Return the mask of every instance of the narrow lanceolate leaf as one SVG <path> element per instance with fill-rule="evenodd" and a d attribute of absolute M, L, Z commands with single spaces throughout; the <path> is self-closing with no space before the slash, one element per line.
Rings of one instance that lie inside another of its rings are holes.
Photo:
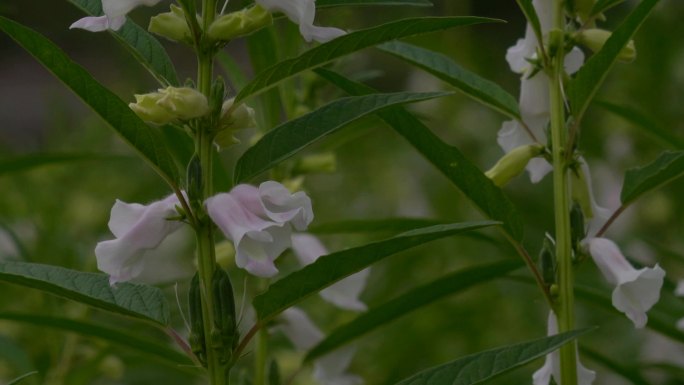
<path fill-rule="evenodd" d="M 45 166 L 75 162 L 83 162 L 100 160 L 126 159 L 124 157 L 112 155 L 88 154 L 48 154 L 41 153 L 2 159 L 0 159 L 0 176 L 7 174 L 29 171 L 33 169 Z"/>
<path fill-rule="evenodd" d="M 93 337 L 101 339 L 165 361 L 177 365 L 192 365 L 191 361 L 187 356 L 180 352 L 154 341 L 94 323 L 87 322 L 58 317 L 29 314 L 11 313 L 0 313 L 0 320 L 13 321 L 66 331 L 76 333 L 83 336 Z"/>
<path fill-rule="evenodd" d="M 261 92 L 283 80 L 307 70 L 315 68 L 336 59 L 363 49 L 395 39 L 462 26 L 491 22 L 497 22 L 501 20 L 477 17 L 427 17 L 400 20 L 381 25 L 376 27 L 355 31 L 309 50 L 297 57 L 277 63 L 258 74 L 251 82 L 240 91 L 235 100 L 239 101 Z"/>
<path fill-rule="evenodd" d="M 662 145 L 674 149 L 684 149 L 684 138 L 673 134 L 671 130 L 666 129 L 653 119 L 642 112 L 628 106 L 611 103 L 603 100 L 598 100 L 595 104 L 625 119 L 639 128 L 646 134 L 656 140 Z"/>
<path fill-rule="evenodd" d="M 659 0 L 643 0 L 626 18 L 617 28 L 599 52 L 592 56 L 578 72 L 575 77 L 570 83 L 568 89 L 568 96 L 570 101 L 573 116 L 578 120 L 582 118 L 589 104 L 617 59 L 621 50 L 625 47 L 652 10 Z"/>
<path fill-rule="evenodd" d="M 27 373 L 16 378 L 10 381 L 7 385 L 17 385 L 25 379 L 38 373 L 37 371 L 33 371 L 28 373 Z"/>
<path fill-rule="evenodd" d="M 519 7 L 525 16 L 529 24 L 531 25 L 536 37 L 539 44 L 543 44 L 544 43 L 540 20 L 536 11 L 533 4 L 532 0 L 516 0 Z"/>
<path fill-rule="evenodd" d="M 591 15 L 592 16 L 597 15 L 608 10 L 609 9 L 625 1 L 623 0 L 598 0 L 594 5 L 590 13 Z"/>
<path fill-rule="evenodd" d="M 521 240 L 523 235 L 523 224 L 522 219 L 511 202 L 504 193 L 456 148 L 445 143 L 417 118 L 403 108 L 394 108 L 378 114 L 385 122 L 408 141 L 455 185 L 486 215 L 491 219 L 503 222 L 503 229 L 516 240 Z M 360 95 L 375 92 L 372 88 L 348 79 L 336 73 L 318 68 L 317 73 L 348 93 L 354 95 Z"/>
<path fill-rule="evenodd" d="M 234 175 L 237 183 L 245 181 L 274 166 L 279 162 L 293 155 L 308 145 L 356 120 L 385 108 L 401 104 L 417 102 L 447 95 L 450 93 L 436 92 L 434 93 L 405 93 L 379 94 L 342 98 L 334 101 L 316 110 L 301 117 L 282 124 L 266 134 L 260 141 L 248 150 L 237 162 Z"/>
<path fill-rule="evenodd" d="M 470 97 L 514 119 L 521 119 L 517 100 L 497 84 L 481 77 L 465 69 L 443 54 L 409 44 L 397 41 L 381 44 L 380 49 L 409 62 L 421 68 L 460 90 Z"/>
<path fill-rule="evenodd" d="M 178 179 L 179 172 L 158 131 L 148 126 L 117 96 L 99 83 L 83 68 L 74 62 L 60 49 L 50 41 L 38 33 L 6 18 L 0 16 L 0 28 L 33 56 L 58 78 L 62 81 L 88 105 L 96 112 L 158 172 L 170 185 L 175 186 Z"/>
<path fill-rule="evenodd" d="M 119 31 L 110 31 L 112 34 L 162 85 L 178 86 L 179 82 L 177 74 L 172 62 L 163 47 L 155 37 L 129 19 Z M 90 16 L 97 16 L 102 15 L 102 9 L 101 0 L 69 0 L 70 2 Z"/>
<path fill-rule="evenodd" d="M 313 263 L 287 276 L 270 286 L 268 291 L 256 297 L 253 302 L 259 321 L 264 323 L 282 311 L 303 299 L 333 284 L 338 281 L 367 267 L 387 257 L 408 249 L 428 242 L 460 233 L 496 225 L 494 221 L 481 221 L 433 226 L 409 231 L 388 239 L 349 249 L 323 256 Z"/>
<path fill-rule="evenodd" d="M 169 312 L 166 300 L 160 290 L 150 286 L 128 283 L 120 283 L 113 287 L 109 283 L 109 278 L 105 274 L 81 272 L 55 266 L 9 261 L 0 262 L 0 281 L 2 281 L 40 290 L 105 310 L 137 318 L 151 321 L 158 324 L 164 325 L 168 324 Z"/>
<path fill-rule="evenodd" d="M 421 286 L 364 313 L 354 320 L 333 331 L 307 354 L 305 360 L 311 360 L 320 357 L 360 336 L 396 319 L 442 298 L 465 290 L 476 285 L 504 275 L 509 272 L 522 266 L 521 262 L 512 260 L 470 268 L 450 274 L 426 285 Z"/>
<path fill-rule="evenodd" d="M 593 329 L 584 329 L 564 333 L 531 341 L 494 349 L 470 355 L 445 364 L 428 369 L 397 383 L 397 385 L 469 385 L 480 384 L 506 372 L 544 356 L 565 344 L 588 332 Z"/>
<path fill-rule="evenodd" d="M 417 228 L 445 224 L 445 221 L 425 218 L 383 218 L 385 219 L 355 220 L 345 220 L 320 224 L 309 227 L 308 231 L 317 234 L 339 234 L 362 233 L 387 232 L 402 232 L 411 230 Z"/>
<path fill-rule="evenodd" d="M 632 202 L 640 196 L 669 182 L 683 175 L 684 175 L 684 151 L 679 151 L 675 152 L 663 152 L 654 162 L 642 167 L 628 170 L 625 175 L 624 182 L 621 193 L 621 202 L 626 205 Z"/>
<path fill-rule="evenodd" d="M 428 0 L 316 0 L 316 6 L 318 9 L 335 7 L 346 6 L 412 6 L 429 7 L 434 5 Z"/>

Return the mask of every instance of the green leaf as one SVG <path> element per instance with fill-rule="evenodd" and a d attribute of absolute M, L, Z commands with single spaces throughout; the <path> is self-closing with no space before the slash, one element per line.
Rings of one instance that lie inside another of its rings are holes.
<path fill-rule="evenodd" d="M 478 221 L 434 226 L 418 229 L 403 233 L 389 239 L 329 254 L 321 257 L 315 262 L 287 276 L 271 285 L 267 291 L 255 297 L 253 302 L 259 320 L 263 324 L 282 311 L 308 296 L 313 294 L 340 280 L 365 268 L 389 256 L 434 240 L 465 232 L 496 225 L 494 221 Z"/>
<path fill-rule="evenodd" d="M 87 154 L 53 154 L 39 153 L 37 154 L 26 155 L 10 158 L 0 159 L 0 176 L 7 174 L 28 171 L 39 167 L 65 163 L 76 162 L 126 159 L 125 157 L 113 155 Z"/>
<path fill-rule="evenodd" d="M 178 351 L 154 341 L 94 323 L 87 322 L 58 317 L 28 314 L 12 313 L 0 313 L 0 320 L 13 321 L 71 332 L 84 336 L 97 338 L 126 347 L 138 352 L 153 356 L 166 362 L 178 365 L 192 365 L 191 360 L 185 355 Z"/>
<path fill-rule="evenodd" d="M 432 74 L 463 92 L 470 97 L 514 119 L 521 119 L 517 99 L 496 84 L 463 68 L 448 57 L 442 54 L 409 44 L 397 41 L 393 41 L 379 46 L 380 49 L 417 66 Z"/>
<path fill-rule="evenodd" d="M 429 7 L 433 6 L 432 2 L 428 0 L 316 0 L 316 6 L 318 9 L 335 7 L 346 6 L 410 6 Z"/>
<path fill-rule="evenodd" d="M 273 63 L 278 63 L 278 46 L 272 29 L 262 29 L 247 37 L 247 44 L 253 71 L 258 74 L 267 68 Z M 256 100 L 257 104 L 256 109 L 258 122 L 262 132 L 267 131 L 275 127 L 279 124 L 282 112 L 280 95 L 278 88 L 273 88 L 262 93 Z"/>
<path fill-rule="evenodd" d="M 684 173 L 684 151 L 676 152 L 664 152 L 653 162 L 645 166 L 629 170 L 626 172 L 621 193 L 621 202 L 626 205 L 632 202 L 640 196 L 647 192 L 655 189 L 683 175 Z"/>
<path fill-rule="evenodd" d="M 571 105 L 573 115 L 577 121 L 580 121 L 592 99 L 605 79 L 609 71 L 617 60 L 620 52 L 628 43 L 659 0 L 643 0 L 625 19 L 612 34 L 600 51 L 591 57 L 578 72 L 570 83 L 568 89 L 568 95 Z"/>
<path fill-rule="evenodd" d="M 38 372 L 37 371 L 34 371 L 27 373 L 16 378 L 10 381 L 7 385 L 14 385 L 18 384 L 23 380 L 33 375 L 38 374 Z"/>
<path fill-rule="evenodd" d="M 89 305 L 97 308 L 149 321 L 163 325 L 168 325 L 169 313 L 167 303 L 161 291 L 154 287 L 144 285 L 128 283 L 118 283 L 115 287 L 110 286 L 108 276 L 104 274 L 81 272 L 55 266 L 9 261 L 0 261 L 0 280 L 19 285 L 40 290 Z"/>
<path fill-rule="evenodd" d="M 513 260 L 473 267 L 455 272 L 412 290 L 400 296 L 362 314 L 354 320 L 334 330 L 308 353 L 305 360 L 309 361 L 322 356 L 331 351 L 356 338 L 396 319 L 442 298 L 465 290 L 476 285 L 504 275 L 513 270 L 522 266 L 521 262 Z"/>
<path fill-rule="evenodd" d="M 537 43 L 541 46 L 544 42 L 543 35 L 540 21 L 537 13 L 534 7 L 532 0 L 516 0 L 519 7 L 525 16 L 529 24 L 531 25 L 537 39 Z"/>
<path fill-rule="evenodd" d="M 445 221 L 425 218 L 386 218 L 384 219 L 358 220 L 344 220 L 320 224 L 309 227 L 308 231 L 312 233 L 321 234 L 363 233 L 382 232 L 402 232 L 421 227 L 427 227 L 441 224 L 445 224 Z"/>
<path fill-rule="evenodd" d="M 236 97 L 236 101 L 240 101 L 266 90 L 281 81 L 304 71 L 320 66 L 336 59 L 363 49 L 395 39 L 462 26 L 491 22 L 497 22 L 501 20 L 477 17 L 423 17 L 396 21 L 370 28 L 352 32 L 309 50 L 297 57 L 277 63 L 258 74 L 249 84 L 242 89 Z"/>
<path fill-rule="evenodd" d="M 526 342 L 490 350 L 470 355 L 445 364 L 428 369 L 397 383 L 397 385 L 469 385 L 480 384 L 499 375 L 544 356 L 565 344 L 588 332 L 593 329 L 582 329 Z"/>
<path fill-rule="evenodd" d="M 383 111 L 378 114 L 385 122 L 408 141 L 427 159 L 453 183 L 489 218 L 503 222 L 503 228 L 510 236 L 519 241 L 523 236 L 523 222 L 513 205 L 501 189 L 496 186 L 476 166 L 463 156 L 458 149 L 445 143 L 417 118 L 403 108 L 394 108 L 387 111 Z M 346 92 L 353 95 L 360 95 L 375 92 L 372 88 L 348 79 L 336 73 L 318 68 L 317 73 Z"/>
<path fill-rule="evenodd" d="M 144 29 L 128 19 L 121 29 L 117 31 L 108 30 L 162 85 L 178 86 L 180 84 L 174 66 L 165 50 L 158 40 Z M 70 2 L 90 16 L 98 16 L 103 14 L 102 11 L 101 0 L 68 0 Z"/>
<path fill-rule="evenodd" d="M 417 102 L 448 95 L 450 93 L 437 92 L 433 93 L 405 93 L 379 94 L 342 98 L 334 101 L 312 112 L 283 124 L 270 131 L 252 147 L 247 150 L 237 162 L 234 175 L 236 183 L 243 182 L 274 166 L 279 162 L 293 155 L 308 145 L 356 120 L 385 108 L 400 104 Z"/>
<path fill-rule="evenodd" d="M 99 83 L 84 69 L 73 61 L 61 50 L 42 35 L 15 22 L 0 16 L 0 29 L 7 34 L 32 55 L 75 93 L 107 122 L 129 144 L 173 187 L 179 179 L 179 172 L 158 131 L 148 126 L 117 96 Z"/>
<path fill-rule="evenodd" d="M 625 119 L 636 126 L 642 129 L 648 135 L 659 142 L 661 145 L 675 149 L 684 149 L 684 139 L 674 134 L 669 130 L 664 128 L 650 117 L 639 111 L 628 106 L 615 104 L 602 100 L 597 100 L 595 104 Z"/>
<path fill-rule="evenodd" d="M 590 16 L 594 16 L 604 12 L 613 7 L 625 1 L 623 0 L 598 0 L 594 5 L 590 13 Z"/>

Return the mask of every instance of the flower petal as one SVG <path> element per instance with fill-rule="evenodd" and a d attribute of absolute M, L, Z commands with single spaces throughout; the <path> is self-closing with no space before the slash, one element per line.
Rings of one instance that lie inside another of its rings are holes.
<path fill-rule="evenodd" d="M 322 384 L 327 385 L 356 385 L 364 383 L 361 377 L 347 373 L 347 370 L 351 362 L 356 349 L 354 346 L 346 346 L 323 356 L 315 361 L 314 368 L 313 377 Z"/>
<path fill-rule="evenodd" d="M 139 6 L 152 6 L 156 4 L 162 0 L 102 0 L 102 6 L 104 14 L 111 18 L 113 18 L 126 15 L 135 8 Z"/>
<path fill-rule="evenodd" d="M 256 0 L 256 3 L 265 8 L 271 12 L 281 12 L 287 16 L 291 21 L 299 25 L 300 32 L 307 42 L 314 40 L 323 43 L 345 34 L 346 32 L 337 28 L 319 27 L 313 25 L 316 9 L 314 0 Z"/>
<path fill-rule="evenodd" d="M 266 215 L 271 219 L 277 222 L 290 222 L 297 230 L 302 231 L 306 229 L 313 219 L 313 212 L 310 198 L 305 193 L 301 191 L 291 194 L 282 184 L 272 181 L 268 181 L 262 183 L 259 187 L 259 193 Z"/>
<path fill-rule="evenodd" d="M 280 322 L 274 329 L 282 331 L 298 350 L 308 350 L 323 340 L 324 335 L 306 314 L 305 312 L 298 308 L 294 307 L 284 310 L 280 317 Z"/>
<path fill-rule="evenodd" d="M 84 29 L 93 32 L 100 32 L 109 29 L 109 20 L 107 16 L 101 16 L 97 17 L 86 17 L 82 18 L 71 24 L 69 28 L 72 29 L 76 28 L 80 29 Z"/>

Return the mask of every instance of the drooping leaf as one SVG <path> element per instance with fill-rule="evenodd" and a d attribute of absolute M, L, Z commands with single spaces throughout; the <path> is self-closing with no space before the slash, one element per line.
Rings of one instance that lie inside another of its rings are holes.
<path fill-rule="evenodd" d="M 432 74 L 463 92 L 470 97 L 514 119 L 521 119 L 517 100 L 497 84 L 481 77 L 463 68 L 448 57 L 442 54 L 406 43 L 395 41 L 379 45 L 380 49 L 417 66 Z"/>
<path fill-rule="evenodd" d="M 128 283 L 118 283 L 115 287 L 110 286 L 108 276 L 104 274 L 81 272 L 54 266 L 12 261 L 0 261 L 0 281 L 7 282 L 43 291 L 105 310 L 145 320 L 164 325 L 168 324 L 169 312 L 167 303 L 161 291 L 154 287 L 144 285 Z"/>
<path fill-rule="evenodd" d="M 522 219 L 506 195 L 455 147 L 445 143 L 417 118 L 403 108 L 394 108 L 378 114 L 386 123 L 401 135 L 467 196 L 487 217 L 504 223 L 503 228 L 512 237 L 516 240 L 521 240 L 523 235 L 523 224 Z M 346 78 L 336 73 L 318 68 L 317 73 L 346 92 L 353 95 L 362 95 L 377 91 L 369 87 Z"/>
<path fill-rule="evenodd" d="M 632 202 L 645 193 L 655 189 L 683 175 L 684 175 L 684 151 L 676 152 L 663 152 L 657 159 L 645 166 L 629 170 L 626 172 L 621 193 L 621 202 L 626 205 Z"/>
<path fill-rule="evenodd" d="M 402 232 L 417 228 L 437 225 L 447 223 L 444 221 L 425 218 L 384 218 L 386 219 L 366 220 L 344 220 L 319 224 L 312 226 L 308 229 L 309 232 L 319 234 L 365 233 L 380 232 Z"/>
<path fill-rule="evenodd" d="M 346 6 L 410 6 L 429 7 L 433 6 L 432 2 L 428 0 L 316 0 L 316 7 L 319 9 Z"/>
<path fill-rule="evenodd" d="M 264 323 L 282 311 L 299 301 L 333 284 L 338 281 L 367 267 L 391 255 L 428 242 L 460 233 L 495 225 L 498 222 L 488 221 L 478 221 L 434 226 L 413 230 L 382 241 L 374 242 L 363 246 L 352 248 L 322 256 L 315 262 L 287 276 L 271 285 L 266 292 L 255 297 L 253 303 L 259 320 Z"/>
<path fill-rule="evenodd" d="M 623 0 L 597 0 L 592 9 L 590 13 L 591 16 L 597 15 L 604 12 L 617 5 L 625 1 Z"/>
<path fill-rule="evenodd" d="M 163 47 L 155 37 L 129 19 L 118 31 L 110 31 L 115 38 L 131 53 L 138 62 L 142 65 L 163 85 L 179 86 L 179 82 L 177 74 L 173 64 L 168 55 Z M 68 0 L 73 4 L 90 16 L 97 16 L 102 15 L 102 9 L 101 0 Z"/>
<path fill-rule="evenodd" d="M 125 159 L 124 157 L 113 155 L 89 154 L 67 154 L 56 154 L 36 153 L 38 154 L 25 155 L 16 157 L 0 159 L 0 176 L 8 174 L 28 171 L 39 167 L 72 162 L 79 162 L 103 160 L 121 159 Z"/>
<path fill-rule="evenodd" d="M 79 335 L 98 338 L 106 341 L 126 347 L 138 352 L 143 353 L 176 365 L 192 365 L 191 360 L 185 355 L 178 351 L 154 341 L 98 324 L 59 317 L 29 314 L 13 313 L 0 313 L 0 320 L 13 321 L 44 327 L 58 329 L 79 334 Z"/>
<path fill-rule="evenodd" d="M 279 162 L 293 155 L 308 145 L 356 120 L 385 108 L 401 104 L 417 102 L 447 95 L 450 93 L 437 92 L 433 93 L 410 93 L 379 94 L 342 98 L 334 101 L 312 112 L 293 120 L 286 122 L 267 133 L 253 147 L 249 148 L 237 162 L 234 175 L 236 183 L 243 182 L 274 166 Z"/>
<path fill-rule="evenodd" d="M 655 6 L 659 0 L 643 0 L 636 7 L 615 30 L 599 52 L 592 56 L 577 73 L 569 85 L 567 92 L 571 106 L 573 116 L 579 121 L 583 116 L 592 99 L 605 79 L 609 71 L 617 60 L 621 50 L 625 47 Z"/>
<path fill-rule="evenodd" d="M 99 83 L 84 69 L 73 61 L 60 49 L 50 41 L 38 33 L 11 20 L 0 16 L 0 28 L 33 56 L 51 72 L 73 91 L 100 116 L 158 172 L 171 186 L 175 186 L 179 178 L 179 172 L 159 132 L 145 124 L 120 98 Z"/>
<path fill-rule="evenodd" d="M 611 103 L 603 100 L 597 100 L 595 104 L 625 119 L 644 131 L 648 135 L 658 141 L 661 145 L 675 149 L 684 149 L 684 139 L 672 133 L 671 131 L 664 128 L 650 117 L 645 115 L 644 113 L 628 106 Z"/>
<path fill-rule="evenodd" d="M 481 384 L 488 380 L 543 356 L 557 349 L 567 343 L 588 332 L 593 329 L 582 329 L 526 342 L 494 349 L 470 355 L 445 364 L 428 369 L 397 383 L 396 385 L 468 385 Z"/>
<path fill-rule="evenodd" d="M 297 57 L 277 63 L 258 74 L 254 79 L 239 92 L 236 101 L 240 101 L 261 92 L 283 80 L 302 72 L 322 65 L 341 57 L 372 46 L 396 39 L 461 26 L 471 25 L 489 22 L 496 22 L 500 20 L 478 17 L 424 17 L 395 21 L 371 28 L 355 31 L 309 50 Z"/>
<path fill-rule="evenodd" d="M 446 296 L 458 293 L 476 285 L 504 275 L 509 272 L 522 266 L 521 262 L 514 260 L 505 261 L 469 268 L 447 275 L 432 282 L 414 289 L 402 295 L 364 313 L 352 321 L 334 330 L 322 341 L 310 350 L 305 359 L 309 361 L 322 356 L 360 336 L 396 319 L 442 298 Z"/>
<path fill-rule="evenodd" d="M 25 379 L 38 373 L 37 371 L 34 371 L 27 373 L 16 378 L 10 381 L 7 385 L 16 385 L 23 381 Z"/>

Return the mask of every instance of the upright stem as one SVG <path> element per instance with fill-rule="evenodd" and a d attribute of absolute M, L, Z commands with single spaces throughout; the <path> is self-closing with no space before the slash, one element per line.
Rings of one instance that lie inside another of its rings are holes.
<path fill-rule="evenodd" d="M 215 330 L 214 295 L 212 288 L 212 281 L 216 265 L 215 248 L 211 222 L 203 215 L 197 215 L 196 233 L 198 248 L 198 265 L 200 284 L 202 296 L 202 309 L 205 334 L 206 356 L 209 379 L 211 385 L 227 385 L 229 381 L 228 376 L 229 369 L 227 363 L 222 363 L 212 340 Z M 212 139 L 209 131 L 211 127 L 199 126 L 196 135 L 196 153 L 199 158 L 201 169 L 202 201 L 213 195 L 212 176 Z M 211 98 L 211 91 L 213 72 L 213 50 L 203 38 L 197 49 L 198 61 L 198 76 L 197 80 L 198 88 L 207 98 Z M 216 12 L 216 0 L 203 0 L 202 19 L 202 28 L 205 32 L 214 19 Z"/>
<path fill-rule="evenodd" d="M 573 280 L 572 249 L 570 223 L 570 199 L 568 177 L 568 164 L 565 152 L 567 137 L 565 126 L 565 113 L 562 86 L 564 70 L 563 32 L 565 25 L 563 0 L 554 0 L 554 22 L 550 37 L 550 45 L 556 47 L 555 54 L 552 58 L 550 73 L 551 126 L 553 166 L 554 203 L 556 238 L 556 253 L 557 257 L 559 294 L 555 308 L 560 333 L 574 330 L 574 303 Z M 564 345 L 560 350 L 561 385 L 577 385 L 576 348 L 574 343 Z"/>
<path fill-rule="evenodd" d="M 267 381 L 267 366 L 268 344 L 268 335 L 266 330 L 262 328 L 257 334 L 255 358 L 254 377 L 253 385 L 266 385 Z"/>

